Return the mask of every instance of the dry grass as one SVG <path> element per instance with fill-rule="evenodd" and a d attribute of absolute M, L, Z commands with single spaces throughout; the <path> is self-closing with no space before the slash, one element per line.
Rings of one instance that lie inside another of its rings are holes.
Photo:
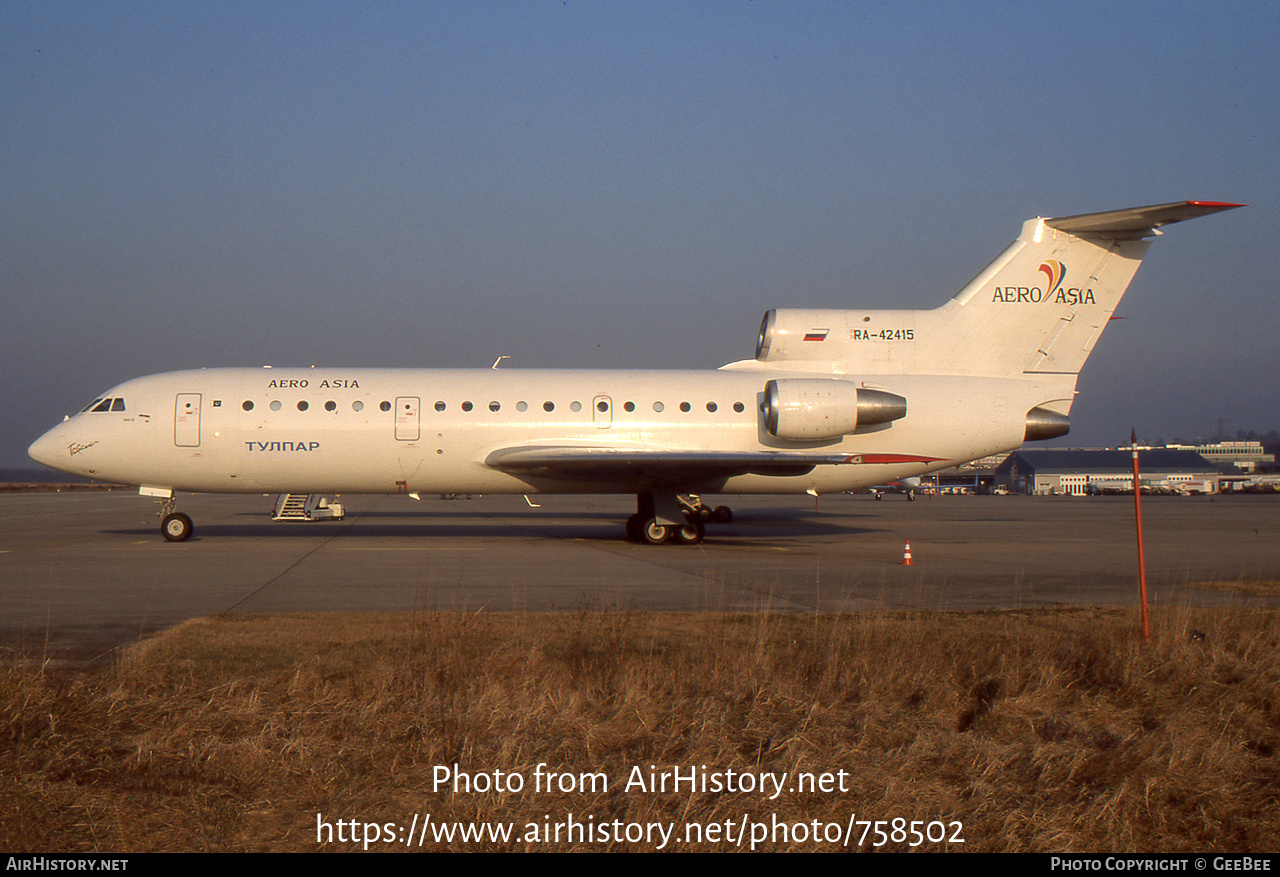
<path fill-rule="evenodd" d="M 984 614 L 676 615 L 626 613 L 235 617 L 194 621 L 134 648 L 114 668 L 77 674 L 8 668 L 0 684 L 0 848 L 11 850 L 316 850 L 316 819 L 408 824 L 419 813 L 443 820 L 515 823 L 514 840 L 425 845 L 426 849 L 652 849 L 657 843 L 525 843 L 525 824 L 559 820 L 739 824 L 743 820 L 846 824 L 851 819 L 960 820 L 969 851 L 1279 850 L 1280 637 L 1275 611 L 1183 611 L 1155 616 L 1153 642 L 1143 644 L 1130 612 L 1075 610 Z M 630 768 L 650 766 L 784 772 L 845 770 L 845 792 L 761 794 L 694 792 L 647 794 L 623 789 Z M 528 783 L 522 793 L 433 791 L 434 768 L 455 763 L 472 772 L 518 772 Z M 605 772 L 611 787 L 564 794 L 531 789 L 537 764 L 568 772 Z M 772 837 L 765 849 L 831 849 L 834 844 Z M 737 848 L 710 842 L 679 849 Z"/>

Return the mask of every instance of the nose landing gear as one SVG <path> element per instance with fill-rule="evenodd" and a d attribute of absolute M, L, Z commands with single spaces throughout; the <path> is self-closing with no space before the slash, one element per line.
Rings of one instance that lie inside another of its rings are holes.
<path fill-rule="evenodd" d="M 171 542 L 182 542 L 190 538 L 194 529 L 192 520 L 187 514 L 175 512 L 176 500 L 171 496 L 164 500 L 159 514 L 161 521 L 161 532 L 165 540 Z"/>
<path fill-rule="evenodd" d="M 187 540 L 193 532 L 193 523 L 189 516 L 183 513 L 175 513 L 165 516 L 162 520 L 161 528 L 164 538 L 171 542 L 178 542 Z"/>

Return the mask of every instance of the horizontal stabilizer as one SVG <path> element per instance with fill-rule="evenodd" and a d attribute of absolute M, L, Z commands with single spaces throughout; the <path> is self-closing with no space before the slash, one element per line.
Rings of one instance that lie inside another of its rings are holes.
<path fill-rule="evenodd" d="M 1202 201 L 1182 201 L 1173 203 L 1046 219 L 1045 224 L 1062 231 L 1072 234 L 1111 238 L 1145 237 L 1154 234 L 1160 226 L 1212 214 L 1247 205 L 1224 202 Z"/>

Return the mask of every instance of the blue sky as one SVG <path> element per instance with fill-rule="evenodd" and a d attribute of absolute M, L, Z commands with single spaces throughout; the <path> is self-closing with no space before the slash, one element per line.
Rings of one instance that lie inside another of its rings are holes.
<path fill-rule="evenodd" d="M 1221 417 L 1229 429 L 1276 429 L 1280 365 L 1273 273 L 1280 147 L 1280 11 L 1268 3 L 392 3 L 9 3 L 0 6 L 0 292 L 8 320 L 1 355 L 0 466 L 28 465 L 24 448 L 46 428 L 118 381 L 157 371 L 219 365 L 488 366 L 500 353 L 524 367 L 710 367 L 751 356 L 760 316 L 768 307 L 936 307 L 1012 240 L 1024 219 L 1187 199 L 1246 201 L 1251 208 L 1172 227 L 1155 245 L 1081 378 L 1071 442 L 1117 443 L 1134 427 L 1148 440 L 1207 436 Z"/>

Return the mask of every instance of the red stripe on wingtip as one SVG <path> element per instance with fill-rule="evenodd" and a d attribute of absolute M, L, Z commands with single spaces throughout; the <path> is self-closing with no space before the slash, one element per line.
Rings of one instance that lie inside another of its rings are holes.
<path fill-rule="evenodd" d="M 1249 205 L 1241 203 L 1210 201 L 1186 201 L 1187 205 L 1201 207 L 1210 207 L 1224 209 L 1236 208 L 1249 206 Z"/>

